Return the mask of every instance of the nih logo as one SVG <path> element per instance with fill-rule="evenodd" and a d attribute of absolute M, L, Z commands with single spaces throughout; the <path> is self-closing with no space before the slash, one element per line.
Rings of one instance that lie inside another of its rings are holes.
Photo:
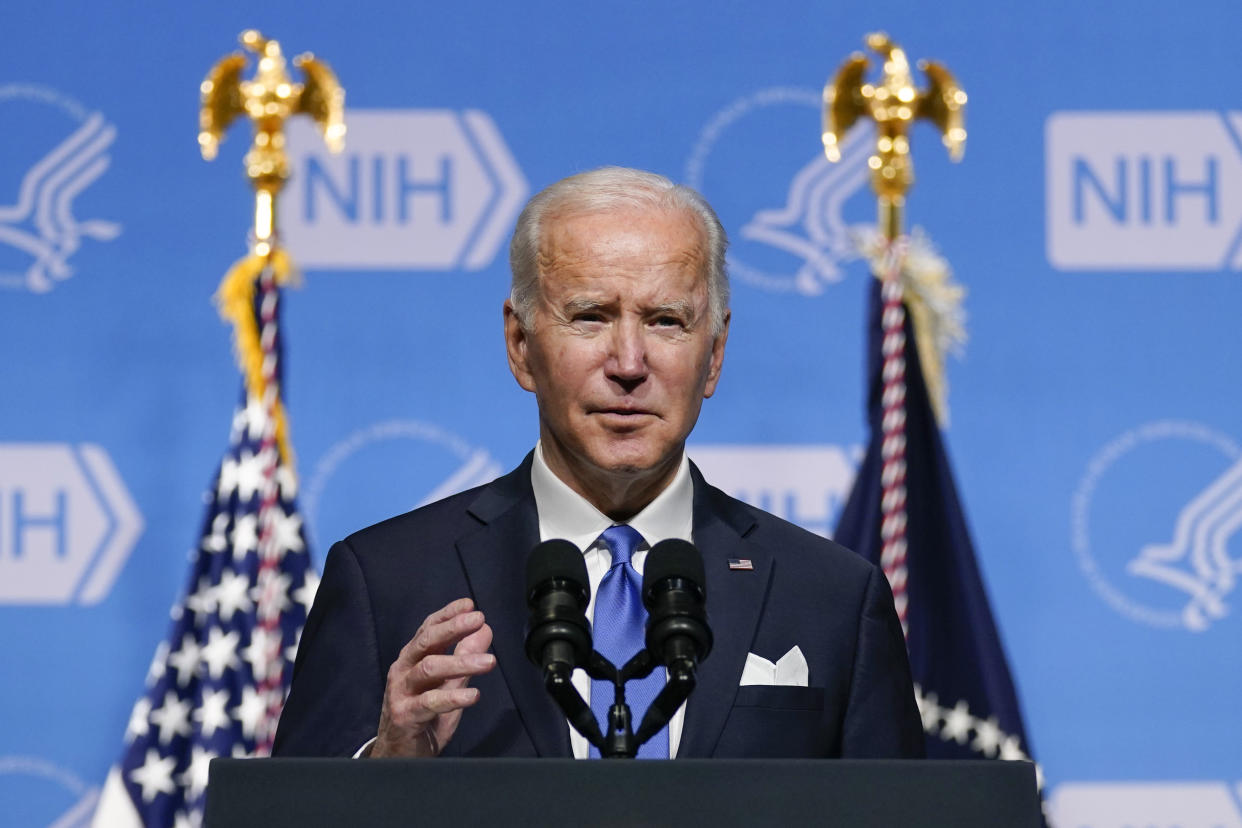
<path fill-rule="evenodd" d="M 289 124 L 288 147 L 293 174 L 279 207 L 280 233 L 302 267 L 355 269 L 480 270 L 492 262 L 527 195 L 528 185 L 491 118 L 479 110 L 350 110 L 345 114 L 349 132 L 344 153 L 329 155 L 311 124 L 299 121 Z"/>
<path fill-rule="evenodd" d="M 830 537 L 842 508 L 849 496 L 862 451 L 858 446 L 849 447 L 827 444 L 795 445 L 698 445 L 688 446 L 687 452 L 709 482 L 732 496 L 825 537 Z"/>
<path fill-rule="evenodd" d="M 0 443 L 0 604 L 97 604 L 107 594 L 144 527 L 142 517 L 106 452 L 97 445 Z"/>
<path fill-rule="evenodd" d="M 1197 112 L 1056 112 L 1046 121 L 1047 253 L 1051 265 L 1062 270 L 1134 269 L 1139 270 L 1242 270 L 1242 113 Z"/>

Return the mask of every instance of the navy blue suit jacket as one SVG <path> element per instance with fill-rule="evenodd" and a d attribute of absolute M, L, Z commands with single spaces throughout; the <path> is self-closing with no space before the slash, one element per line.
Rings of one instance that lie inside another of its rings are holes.
<path fill-rule="evenodd" d="M 694 466 L 693 540 L 704 556 L 708 616 L 715 637 L 714 648 L 699 668 L 697 688 L 688 700 L 678 757 L 917 757 L 923 755 L 923 731 L 914 700 L 906 650 L 887 582 L 876 567 L 846 549 L 730 497 L 706 483 Z M 540 539 L 528 457 L 518 469 L 493 482 L 362 530 L 333 546 L 298 650 L 291 689 L 275 739 L 275 756 L 349 756 L 376 733 L 388 669 L 427 615 L 458 597 L 471 596 L 493 629 L 497 669 L 473 680 L 481 699 L 463 713 L 457 732 L 444 749 L 445 756 L 572 757 L 567 721 L 543 688 L 540 672 L 523 654 L 527 609 L 523 595 L 525 558 Z M 809 664 L 809 687 L 738 686 L 748 651 L 774 662 L 797 644 Z M 754 570 L 729 570 L 730 559 L 750 559 Z"/>

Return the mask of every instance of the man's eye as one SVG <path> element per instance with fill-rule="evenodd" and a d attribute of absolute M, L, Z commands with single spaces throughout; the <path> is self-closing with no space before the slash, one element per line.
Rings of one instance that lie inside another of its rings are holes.
<path fill-rule="evenodd" d="M 596 323 L 604 321 L 602 314 L 595 312 L 581 312 L 573 315 L 572 321 L 584 323 Z"/>
<path fill-rule="evenodd" d="M 684 324 L 682 320 L 677 317 L 671 316 L 661 316 L 656 318 L 655 323 L 656 327 L 668 327 L 683 328 Z"/>

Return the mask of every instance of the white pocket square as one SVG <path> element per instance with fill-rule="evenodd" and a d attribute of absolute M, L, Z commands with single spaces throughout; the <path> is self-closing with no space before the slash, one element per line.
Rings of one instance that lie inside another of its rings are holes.
<path fill-rule="evenodd" d="M 805 657 L 798 646 L 794 646 L 775 663 L 753 653 L 748 653 L 739 685 L 809 686 L 809 670 Z"/>

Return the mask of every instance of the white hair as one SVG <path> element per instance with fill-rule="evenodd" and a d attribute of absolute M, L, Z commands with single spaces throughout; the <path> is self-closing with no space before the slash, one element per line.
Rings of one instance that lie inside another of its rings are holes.
<path fill-rule="evenodd" d="M 546 221 L 564 216 L 585 214 L 626 207 L 641 207 L 684 211 L 695 219 L 702 231 L 710 317 L 714 336 L 723 332 L 729 305 L 729 287 L 725 264 L 727 236 L 714 210 L 698 192 L 654 173 L 622 167 L 604 167 L 568 177 L 554 183 L 531 198 L 518 218 L 510 245 L 511 301 L 518 320 L 524 329 L 532 330 L 533 312 L 538 292 L 538 257 L 543 227 Z"/>

